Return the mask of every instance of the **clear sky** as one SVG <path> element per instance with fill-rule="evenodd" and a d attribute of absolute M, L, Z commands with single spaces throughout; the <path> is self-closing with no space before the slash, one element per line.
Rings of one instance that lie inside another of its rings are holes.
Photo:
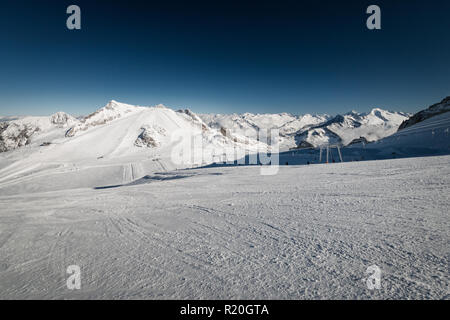
<path fill-rule="evenodd" d="M 450 0 L 407 0 L 385 1 L 381 0 L 285 1 L 166 1 L 146 1 L 10 0 L 0 2 L 0 115 L 46 115 L 61 110 L 76 115 L 88 114 L 113 99 L 131 104 L 152 105 L 161 103 L 174 108 L 189 108 L 200 113 L 287 112 L 296 114 L 313 113 L 340 113 L 352 110 L 367 111 L 374 107 L 410 112 L 418 111 L 450 95 Z M 371 3 L 381 6 L 382 30 L 371 31 L 366 28 L 366 9 Z M 74 32 L 66 28 L 66 8 L 73 3 L 81 7 L 82 29 Z"/>

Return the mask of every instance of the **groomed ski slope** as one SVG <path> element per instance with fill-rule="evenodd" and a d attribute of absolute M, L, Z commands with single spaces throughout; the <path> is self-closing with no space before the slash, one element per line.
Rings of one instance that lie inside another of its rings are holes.
<path fill-rule="evenodd" d="M 95 190 L 91 188 L 7 196 L 0 194 L 0 298 L 51 299 L 119 299 L 329 299 L 448 299 L 450 231 L 449 207 L 450 203 L 450 156 L 432 157 L 303 166 L 283 166 L 275 176 L 260 176 L 258 166 L 199 169 L 174 171 L 140 180 L 131 186 Z M 81 290 L 69 291 L 66 286 L 66 267 L 78 264 L 81 268 Z M 366 268 L 376 264 L 381 270 L 381 289 L 371 291 L 365 286 Z"/>

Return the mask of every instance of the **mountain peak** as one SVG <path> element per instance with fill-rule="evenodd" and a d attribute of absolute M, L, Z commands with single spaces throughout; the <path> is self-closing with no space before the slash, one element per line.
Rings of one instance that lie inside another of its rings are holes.
<path fill-rule="evenodd" d="M 59 111 L 50 116 L 50 121 L 53 125 L 54 124 L 61 126 L 67 125 L 71 125 L 77 122 L 77 120 L 72 116 L 66 113 L 65 112 Z"/>
<path fill-rule="evenodd" d="M 116 108 L 125 107 L 130 108 L 135 107 L 135 106 L 124 103 L 119 102 L 115 100 L 112 100 L 108 102 L 104 108 L 108 109 L 112 109 Z"/>
<path fill-rule="evenodd" d="M 449 104 L 450 102 L 450 96 L 448 96 L 442 100 L 441 103 L 442 104 Z"/>
<path fill-rule="evenodd" d="M 359 116 L 361 115 L 358 111 L 352 110 L 348 112 L 343 115 L 344 116 Z M 340 116 L 339 114 L 338 116 Z"/>

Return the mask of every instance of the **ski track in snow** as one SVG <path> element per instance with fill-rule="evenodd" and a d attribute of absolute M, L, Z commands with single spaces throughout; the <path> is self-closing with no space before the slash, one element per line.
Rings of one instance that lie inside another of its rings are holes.
<path fill-rule="evenodd" d="M 230 167 L 184 170 L 184 179 L 150 180 L 146 183 L 101 190 L 81 189 L 14 195 L 0 195 L 0 298 L 51 299 L 282 299 L 449 299 L 450 222 L 448 209 L 450 205 L 450 156 L 443 156 L 321 165 L 280 167 L 279 174 L 272 176 L 260 176 L 258 167 Z M 375 264 L 381 268 L 381 289 L 372 291 L 365 286 L 366 268 Z M 66 268 L 73 264 L 81 266 L 81 290 L 68 290 Z M 135 169 L 132 163 L 124 166 L 124 180 L 136 180 Z"/>

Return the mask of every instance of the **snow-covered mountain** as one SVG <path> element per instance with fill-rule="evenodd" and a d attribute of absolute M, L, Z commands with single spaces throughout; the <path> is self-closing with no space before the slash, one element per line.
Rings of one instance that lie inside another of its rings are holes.
<path fill-rule="evenodd" d="M 78 123 L 77 119 L 63 112 L 58 112 L 48 117 L 5 117 L 0 120 L 0 152 L 12 150 L 30 144 L 32 141 L 37 142 L 41 142 L 41 140 L 52 139 Z"/>
<path fill-rule="evenodd" d="M 409 127 L 415 124 L 423 121 L 427 119 L 443 113 L 449 112 L 450 110 L 450 96 L 445 98 L 439 103 L 437 103 L 431 106 L 427 109 L 421 111 L 413 115 L 413 116 L 406 120 L 400 125 L 399 130 L 401 130 Z"/>
<path fill-rule="evenodd" d="M 245 113 L 243 114 L 201 114 L 199 115 L 208 126 L 219 129 L 223 128 L 242 135 L 250 135 L 262 130 L 267 132 L 272 129 L 278 129 L 280 134 L 279 141 L 280 149 L 285 150 L 292 148 L 296 146 L 294 136 L 299 131 L 324 122 L 332 118 L 327 115 L 312 115 L 308 114 L 301 116 L 292 115 L 287 113 L 273 114 L 259 114 Z"/>
<path fill-rule="evenodd" d="M 407 114 L 396 112 L 391 112 L 380 109 L 374 109 L 369 113 L 358 113 L 353 111 L 346 114 L 333 117 L 326 115 L 312 115 L 308 114 L 299 116 L 285 113 L 275 114 L 202 114 L 198 115 L 189 110 L 179 110 L 176 114 L 204 132 L 213 132 L 218 133 L 234 142 L 257 146 L 258 132 L 267 132 L 272 129 L 279 129 L 278 141 L 280 150 L 288 150 L 292 148 L 313 147 L 335 144 L 347 145 L 359 141 L 374 141 L 395 133 L 400 124 L 408 118 Z M 29 144 L 50 144 L 52 139 L 61 138 L 63 133 L 66 138 L 74 137 L 88 131 L 141 112 L 147 113 L 151 110 L 159 110 L 163 113 L 167 112 L 166 107 L 161 104 L 150 108 L 120 103 L 113 100 L 104 107 L 85 117 L 77 119 L 62 112 L 57 113 L 49 117 L 42 117 L 0 118 L 0 152 L 12 150 Z M 171 132 L 155 123 L 150 125 L 143 123 L 139 128 L 139 132 L 131 145 L 135 147 L 161 147 L 161 141 Z"/>
<path fill-rule="evenodd" d="M 218 115 L 204 114 L 199 116 L 211 127 L 216 128 L 224 128 L 243 134 L 254 129 L 258 130 L 263 129 L 279 129 L 280 135 L 280 150 L 286 150 L 293 148 L 316 147 L 331 144 L 336 144 L 347 145 L 359 139 L 363 139 L 367 141 L 374 141 L 390 135 L 396 132 L 400 124 L 410 116 L 404 113 L 387 111 L 377 108 L 368 113 L 358 113 L 353 111 L 343 115 L 338 115 L 334 117 L 327 115 L 312 115 L 308 114 L 301 116 L 297 116 L 284 113 L 278 114 L 255 114 L 247 113 L 240 115 L 236 114 L 226 115 Z"/>
<path fill-rule="evenodd" d="M 46 188 L 48 184 L 74 187 L 107 185 L 127 183 L 155 171 L 163 171 L 204 165 L 214 162 L 230 161 L 242 157 L 247 153 L 267 152 L 270 148 L 267 144 L 236 134 L 210 128 L 196 115 L 189 110 L 175 111 L 162 105 L 151 107 L 134 106 L 117 102 L 112 100 L 106 106 L 79 120 L 61 113 L 48 117 L 31 117 L 0 123 L 6 127 L 2 132 L 3 145 L 8 152 L 0 153 L 0 188 L 3 183 L 14 183 L 18 181 L 40 179 L 45 176 L 45 183 L 20 184 L 26 188 L 39 186 Z"/>
<path fill-rule="evenodd" d="M 409 115 L 401 112 L 394 112 L 383 110 L 378 108 L 374 108 L 368 113 L 359 113 L 352 111 L 343 115 L 338 115 L 324 123 L 311 127 L 306 130 L 299 131 L 295 137 L 298 147 L 313 147 L 324 146 L 332 144 L 337 144 L 345 146 L 360 140 L 370 142 L 375 141 L 388 136 L 396 132 L 399 126 L 404 120 L 408 119 Z"/>
<path fill-rule="evenodd" d="M 344 153 L 364 147 L 360 142 L 381 141 L 367 145 L 365 158 L 386 158 L 393 152 L 400 155 L 401 151 L 395 141 L 403 141 L 410 146 L 422 140 L 424 147 L 436 145 L 431 153 L 447 154 L 449 122 L 446 116 L 449 112 L 432 117 L 395 133 L 402 122 L 408 118 L 407 114 L 376 109 L 368 113 L 351 112 L 333 117 L 326 115 L 308 115 L 298 116 L 287 114 L 198 115 L 188 109 L 175 111 L 162 105 L 151 107 L 137 106 L 111 101 L 104 107 L 85 117 L 76 118 L 61 112 L 48 117 L 9 117 L 0 119 L 0 175 L 0 189 L 7 185 L 9 192 L 15 192 L 67 188 L 102 186 L 128 183 L 154 172 L 194 167 L 244 158 L 246 153 L 253 154 L 258 152 L 277 151 L 271 145 L 252 136 L 258 129 L 279 129 L 280 152 L 288 149 L 331 144 L 350 145 L 355 148 Z M 448 99 L 440 104 L 439 110 L 448 108 Z M 188 154 L 183 153 L 188 148 Z"/>
<path fill-rule="evenodd" d="M 450 154 L 450 111 L 449 98 L 445 98 L 441 103 L 436 104 L 429 108 L 418 113 L 411 118 L 411 121 L 405 121 L 400 129 L 394 134 L 366 146 L 367 152 L 371 152 L 373 159 L 397 157 L 415 157 L 435 155 L 446 155 Z"/>

